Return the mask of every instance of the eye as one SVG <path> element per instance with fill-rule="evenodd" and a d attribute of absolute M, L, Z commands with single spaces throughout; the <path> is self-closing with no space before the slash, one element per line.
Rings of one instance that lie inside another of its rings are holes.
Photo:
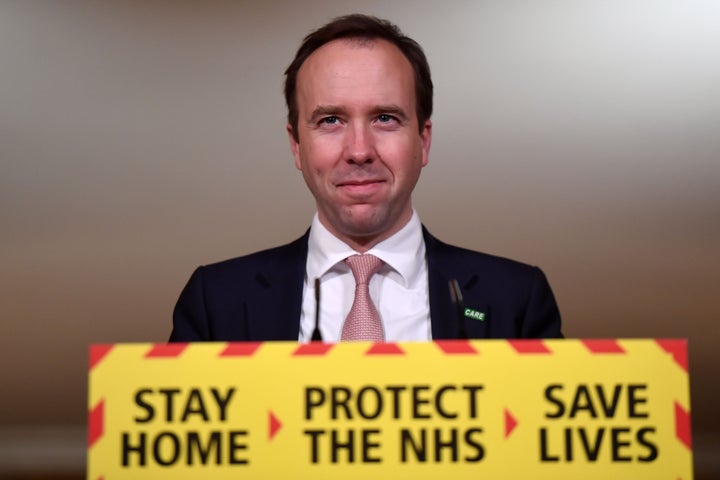
<path fill-rule="evenodd" d="M 377 116 L 379 122 L 383 123 L 387 123 L 392 121 L 396 119 L 392 115 L 386 114 L 381 114 Z"/>
<path fill-rule="evenodd" d="M 338 117 L 334 116 L 326 116 L 328 117 L 323 117 L 320 121 L 321 124 L 333 125 L 337 124 L 339 120 Z"/>

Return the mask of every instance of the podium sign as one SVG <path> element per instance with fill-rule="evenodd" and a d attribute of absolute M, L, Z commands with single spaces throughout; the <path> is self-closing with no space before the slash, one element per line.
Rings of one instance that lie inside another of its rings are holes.
<path fill-rule="evenodd" d="M 687 480 L 692 478 L 689 388 L 685 340 L 613 340 L 484 340 L 386 344 L 382 343 L 300 344 L 290 342 L 93 345 L 90 352 L 88 480 L 133 479 L 385 479 L 481 478 Z"/>

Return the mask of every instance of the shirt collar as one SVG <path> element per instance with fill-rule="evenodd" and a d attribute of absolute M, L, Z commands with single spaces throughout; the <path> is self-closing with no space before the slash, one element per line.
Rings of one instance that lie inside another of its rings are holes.
<path fill-rule="evenodd" d="M 377 244 L 367 252 L 376 256 L 382 260 L 393 270 L 398 273 L 405 286 L 409 288 L 419 280 L 425 260 L 425 247 L 420 219 L 414 209 L 411 218 L 403 228 L 390 237 Z M 322 225 L 316 212 L 311 225 L 308 243 L 307 274 L 309 279 L 320 278 L 340 262 L 349 256 L 359 254 L 344 242 L 336 237 Z"/>

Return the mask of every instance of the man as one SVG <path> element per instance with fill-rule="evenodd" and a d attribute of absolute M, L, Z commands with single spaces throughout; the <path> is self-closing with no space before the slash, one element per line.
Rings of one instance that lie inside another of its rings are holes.
<path fill-rule="evenodd" d="M 196 269 L 176 305 L 171 341 L 316 340 L 331 342 L 343 340 L 408 341 L 453 338 L 520 338 L 561 337 L 560 317 L 553 295 L 543 273 L 536 267 L 443 244 L 421 225 L 410 199 L 422 168 L 427 164 L 431 141 L 432 84 L 428 64 L 420 46 L 387 21 L 362 15 L 351 15 L 337 19 L 307 36 L 286 72 L 285 94 L 289 112 L 287 130 L 294 159 L 317 203 L 317 211 L 310 229 L 302 238 L 283 246 Z M 357 273 L 367 266 L 372 272 Z"/>

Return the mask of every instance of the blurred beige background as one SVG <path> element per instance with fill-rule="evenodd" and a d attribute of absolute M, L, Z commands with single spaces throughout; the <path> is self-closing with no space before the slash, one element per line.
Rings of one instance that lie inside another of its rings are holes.
<path fill-rule="evenodd" d="M 720 266 L 720 3 L 711 0 L 511 1 L 366 1 L 362 3 L 330 1 L 138 2 L 0 1 L 0 385 L 0 478 L 42 471 L 81 476 L 84 468 L 87 346 L 95 342 L 165 341 L 171 328 L 171 309 L 194 267 L 294 239 L 307 228 L 314 204 L 293 164 L 284 131 L 283 72 L 304 34 L 333 17 L 358 10 L 392 19 L 426 48 L 436 86 L 433 148 L 414 200 L 427 228 L 446 241 L 540 265 L 554 286 L 569 337 L 689 337 L 697 478 L 720 472 L 720 394 L 718 390 Z"/>

